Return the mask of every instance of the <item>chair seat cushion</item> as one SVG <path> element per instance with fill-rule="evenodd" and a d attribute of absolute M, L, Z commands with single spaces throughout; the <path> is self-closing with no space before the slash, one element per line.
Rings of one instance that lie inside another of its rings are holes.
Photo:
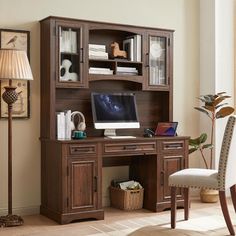
<path fill-rule="evenodd" d="M 213 189 L 219 189 L 217 175 L 218 177 L 218 172 L 217 170 L 207 169 L 191 168 L 187 168 L 189 169 L 184 169 L 173 174 L 169 176 L 169 186 L 182 187 L 204 188 Z"/>

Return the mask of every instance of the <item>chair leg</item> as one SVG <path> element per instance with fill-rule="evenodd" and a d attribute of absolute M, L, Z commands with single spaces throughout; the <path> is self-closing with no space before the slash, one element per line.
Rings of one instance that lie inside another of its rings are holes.
<path fill-rule="evenodd" d="M 220 202 L 221 206 L 225 221 L 227 225 L 228 229 L 230 233 L 230 235 L 235 235 L 234 229 L 232 224 L 228 210 L 227 204 L 226 200 L 225 191 L 219 191 Z"/>
<path fill-rule="evenodd" d="M 176 226 L 176 187 L 171 187 L 171 228 L 173 228 L 173 230 Z"/>
<path fill-rule="evenodd" d="M 236 212 L 236 185 L 234 185 L 230 187 L 231 197 L 233 204 L 235 212 Z"/>
<path fill-rule="evenodd" d="M 184 191 L 184 219 L 187 220 L 189 219 L 189 188 L 185 188 L 183 189 Z"/>

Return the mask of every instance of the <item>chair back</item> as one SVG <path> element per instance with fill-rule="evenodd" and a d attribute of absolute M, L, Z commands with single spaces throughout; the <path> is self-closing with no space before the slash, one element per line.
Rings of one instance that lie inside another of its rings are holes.
<path fill-rule="evenodd" d="M 223 191 L 228 188 L 235 184 L 236 184 L 236 132 L 235 130 L 236 116 L 232 115 L 228 119 L 225 129 L 224 136 L 222 142 L 220 157 L 219 161 L 218 178 L 218 182 L 219 190 L 223 190 Z"/>

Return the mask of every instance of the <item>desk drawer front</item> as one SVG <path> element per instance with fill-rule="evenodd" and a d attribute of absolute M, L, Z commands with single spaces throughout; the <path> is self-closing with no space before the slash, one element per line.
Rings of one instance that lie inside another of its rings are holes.
<path fill-rule="evenodd" d="M 68 152 L 69 156 L 88 155 L 95 155 L 97 152 L 97 145 L 95 144 L 74 144 L 72 145 L 68 145 Z"/>
<path fill-rule="evenodd" d="M 184 142 L 183 140 L 177 141 L 178 140 L 174 141 L 162 141 L 161 144 L 161 152 L 165 152 L 164 153 L 173 151 L 177 152 L 175 151 L 183 151 L 184 149 Z"/>
<path fill-rule="evenodd" d="M 142 142 L 138 143 L 132 142 L 134 143 L 122 143 L 108 144 L 104 144 L 104 154 L 122 155 L 123 154 L 134 154 L 136 155 L 140 153 L 140 154 L 147 153 L 156 153 L 156 142 Z"/>

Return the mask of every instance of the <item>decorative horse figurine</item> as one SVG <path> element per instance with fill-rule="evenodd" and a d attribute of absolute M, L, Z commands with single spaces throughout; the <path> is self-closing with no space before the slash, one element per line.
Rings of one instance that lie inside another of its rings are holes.
<path fill-rule="evenodd" d="M 113 42 L 111 45 L 112 53 L 112 57 L 117 58 L 115 57 L 123 58 L 127 58 L 127 52 L 123 50 L 120 50 L 119 48 L 119 44 L 117 42 Z"/>

